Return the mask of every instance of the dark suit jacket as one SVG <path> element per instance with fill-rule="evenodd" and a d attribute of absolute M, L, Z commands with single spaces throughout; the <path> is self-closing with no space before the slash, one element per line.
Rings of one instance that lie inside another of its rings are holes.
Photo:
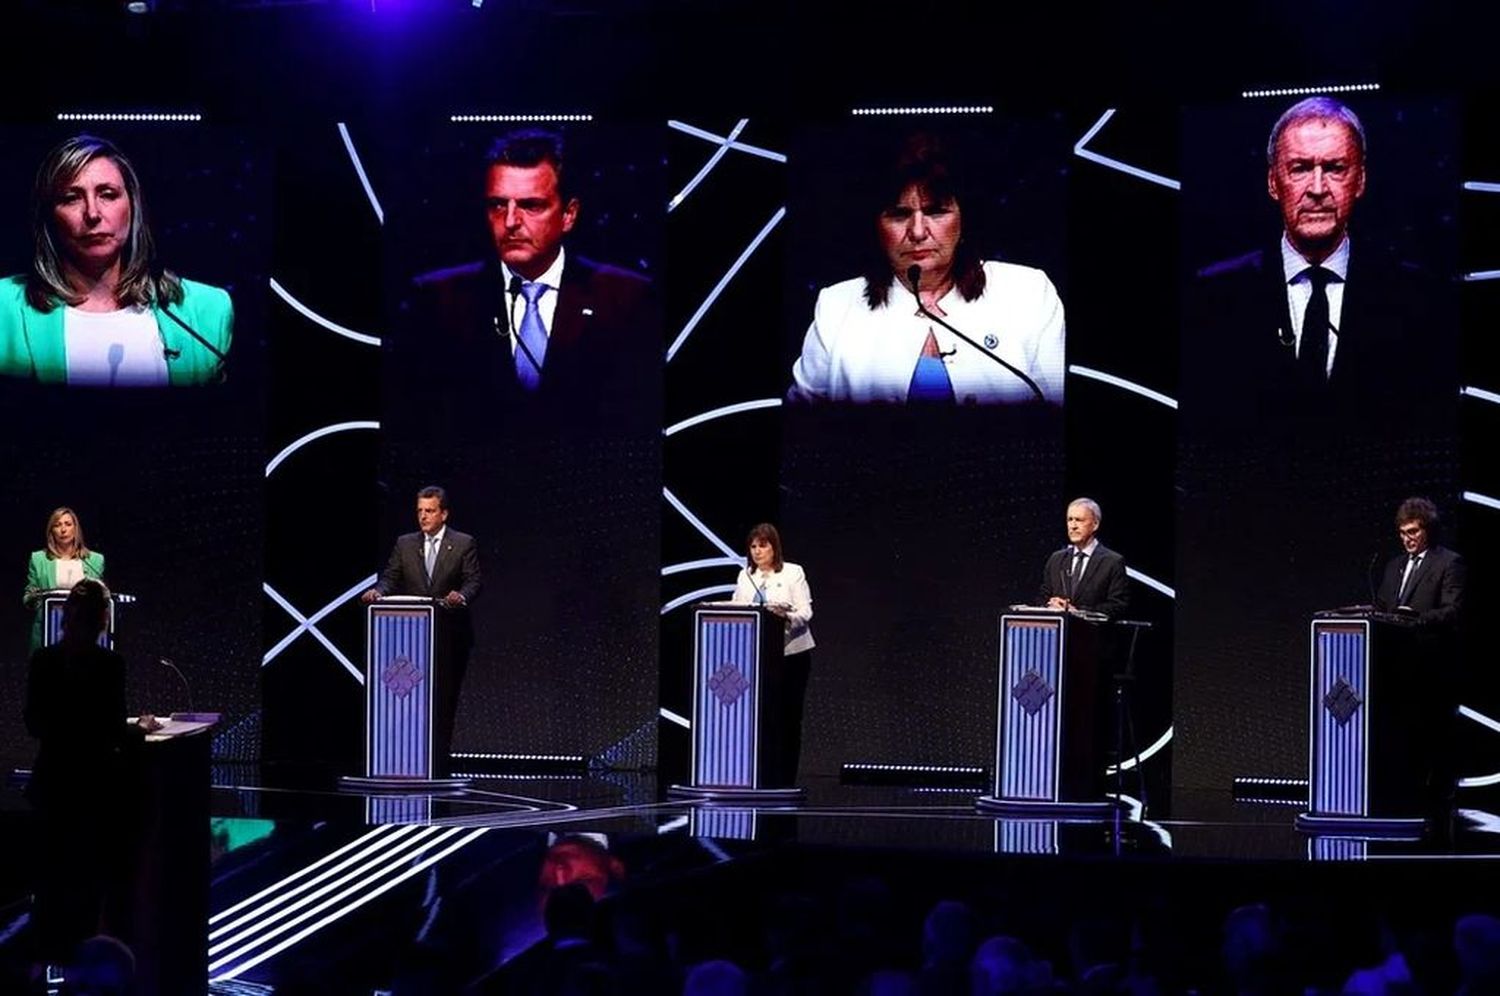
<path fill-rule="evenodd" d="M 469 604 L 478 596 L 481 586 L 480 567 L 477 546 L 472 536 L 450 528 L 446 528 L 440 550 L 434 565 L 432 582 L 427 579 L 423 556 L 424 534 L 416 531 L 399 537 L 376 586 L 381 594 L 416 595 L 441 598 L 451 591 L 458 591 Z"/>
<path fill-rule="evenodd" d="M 1310 396 L 1298 380 L 1292 322 L 1279 244 L 1199 269 L 1188 290 L 1182 346 L 1181 393 L 1184 416 L 1191 419 L 1215 415 L 1238 421 L 1318 414 L 1353 417 L 1385 427 L 1445 403 L 1456 406 L 1456 315 L 1453 293 L 1415 268 L 1381 256 L 1375 247 L 1352 237 L 1332 371 L 1325 388 Z"/>
<path fill-rule="evenodd" d="M 639 423 L 659 432 L 663 351 L 660 315 L 650 282 L 638 274 L 569 254 L 563 271 L 538 390 L 528 393 L 519 386 L 509 336 L 510 305 L 498 263 L 493 258 L 422 275 L 415 279 L 405 354 L 398 365 L 422 393 L 439 393 L 435 405 L 449 410 L 458 425 L 493 427 L 495 410 L 541 410 L 552 427 L 612 428 Z"/>
<path fill-rule="evenodd" d="M 1456 627 L 1463 604 L 1466 571 L 1462 556 L 1441 546 L 1430 546 L 1410 582 L 1405 603 L 1424 624 L 1449 628 Z M 1376 595 L 1376 607 L 1386 611 L 1397 611 L 1397 597 L 1408 556 L 1403 553 L 1388 562 Z"/>
<path fill-rule="evenodd" d="M 1071 602 L 1076 608 L 1100 612 L 1112 618 L 1122 615 L 1129 604 L 1129 581 L 1122 556 L 1100 543 L 1088 560 L 1077 590 L 1071 595 Z M 1051 597 L 1067 597 L 1068 585 L 1066 575 L 1070 566 L 1074 548 L 1070 545 L 1049 555 L 1044 571 L 1038 604 L 1045 604 Z"/>

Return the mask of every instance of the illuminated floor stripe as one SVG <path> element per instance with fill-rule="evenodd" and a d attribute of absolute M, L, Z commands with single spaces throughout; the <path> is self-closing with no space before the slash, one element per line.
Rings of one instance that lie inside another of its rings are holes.
<path fill-rule="evenodd" d="M 1128 164 L 1092 151 L 1086 148 L 1087 143 L 1099 133 L 1116 112 L 1112 108 L 1107 110 L 1074 146 L 1074 154 L 1084 159 L 1152 183 L 1167 187 L 1175 191 L 1181 189 L 1181 182 Z"/>
<path fill-rule="evenodd" d="M 211 973 L 255 951 L 334 906 L 346 913 L 352 906 L 345 905 L 350 898 L 372 887 L 377 881 L 406 866 L 419 856 L 448 841 L 462 830 L 428 826 L 421 828 L 416 836 L 400 845 L 395 851 L 405 852 L 386 855 L 377 867 L 359 868 L 255 925 L 252 929 L 209 948 Z"/>
<path fill-rule="evenodd" d="M 671 436 L 684 430 L 703 423 L 731 415 L 761 409 L 779 407 L 783 404 L 781 398 L 770 398 L 736 403 L 701 413 L 667 427 L 663 432 L 664 436 Z"/>
<path fill-rule="evenodd" d="M 425 859 L 374 891 L 362 897 L 328 917 L 314 924 L 270 949 L 218 976 L 211 976 L 210 982 L 227 981 L 258 965 L 315 932 L 343 917 L 449 856 L 487 832 L 487 828 L 480 828 L 471 831 L 443 850 Z"/>
<path fill-rule="evenodd" d="M 213 916 L 209 921 L 211 925 L 247 906 L 274 896 L 250 912 L 211 932 L 209 936 L 210 943 L 249 921 L 254 922 L 269 914 L 278 906 L 332 876 L 344 871 L 358 862 L 375 860 L 380 851 L 387 849 L 417 829 L 416 825 L 405 825 L 397 827 L 382 826 L 289 877 Z M 291 883 L 326 864 L 352 848 L 373 838 L 380 838 L 362 850 L 295 887 L 290 887 Z"/>
<path fill-rule="evenodd" d="M 1461 494 L 1463 499 L 1470 502 L 1492 508 L 1500 509 L 1500 499 L 1474 492 L 1465 491 Z"/>
<path fill-rule="evenodd" d="M 686 729 L 691 729 L 691 723 L 687 718 L 663 707 L 658 710 L 661 717 L 673 723 Z"/>
<path fill-rule="evenodd" d="M 678 193 L 670 199 L 667 208 L 669 213 L 682 203 L 713 169 L 728 152 L 730 146 L 748 124 L 749 118 L 742 118 L 736 124 L 729 134 L 700 169 Z"/>
<path fill-rule="evenodd" d="M 1500 193 L 1500 183 L 1477 181 L 1467 181 L 1462 184 L 1462 189 L 1473 192 L 1490 193 Z"/>
<path fill-rule="evenodd" d="M 721 278 L 691 317 L 666 352 L 666 361 L 670 362 L 703 317 L 744 264 L 786 214 L 785 206 L 779 208 L 751 241 Z"/>
<path fill-rule="evenodd" d="M 1120 377 L 1078 365 L 1069 365 L 1068 372 L 1076 375 L 1106 383 L 1149 399 L 1174 410 L 1178 409 L 1178 402 L 1171 397 Z"/>
<path fill-rule="evenodd" d="M 363 344 L 378 346 L 382 343 L 379 337 L 363 334 L 347 328 L 320 315 L 304 304 L 279 284 L 279 282 L 272 277 L 269 281 L 270 288 L 296 311 L 311 321 L 335 333 Z"/>
<path fill-rule="evenodd" d="M 338 122 L 337 127 L 354 168 L 379 223 L 383 225 L 384 219 L 384 213 L 352 141 L 351 137 L 345 123 Z"/>

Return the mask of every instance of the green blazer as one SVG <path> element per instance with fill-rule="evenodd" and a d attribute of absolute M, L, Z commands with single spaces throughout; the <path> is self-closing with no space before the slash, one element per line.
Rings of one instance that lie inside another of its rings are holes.
<path fill-rule="evenodd" d="M 175 387 L 215 383 L 223 378 L 223 363 L 165 312 L 169 310 L 227 357 L 232 336 L 233 308 L 228 292 L 213 286 L 183 279 L 184 301 L 179 305 L 153 308 L 167 360 L 169 385 Z M 25 277 L 16 276 L 0 280 L 0 376 L 21 377 L 49 384 L 66 384 L 67 370 L 63 324 L 65 309 L 60 305 L 45 313 L 35 310 L 25 300 Z"/>
<path fill-rule="evenodd" d="M 27 578 L 23 599 L 23 603 L 30 607 L 35 604 L 35 613 L 30 642 L 30 650 L 34 651 L 43 645 L 44 623 L 42 606 L 36 597 L 40 592 L 57 588 L 56 562 L 46 550 L 37 550 L 30 555 Z M 102 580 L 105 561 L 103 554 L 92 550 L 83 560 L 83 573 L 86 578 Z"/>

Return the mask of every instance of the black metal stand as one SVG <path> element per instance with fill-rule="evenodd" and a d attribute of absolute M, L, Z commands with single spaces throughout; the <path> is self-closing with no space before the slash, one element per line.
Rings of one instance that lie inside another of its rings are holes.
<path fill-rule="evenodd" d="M 1140 631 L 1151 628 L 1151 623 L 1137 620 L 1115 620 L 1114 626 L 1130 628 L 1130 637 L 1122 670 L 1111 675 L 1114 703 L 1115 746 L 1114 757 L 1115 792 L 1117 800 L 1124 796 L 1124 760 L 1128 756 L 1133 757 L 1133 767 L 1136 772 L 1141 802 L 1141 815 L 1143 819 L 1149 807 L 1147 780 L 1141 768 L 1140 751 L 1134 724 L 1131 690 L 1135 683 L 1135 657 Z"/>

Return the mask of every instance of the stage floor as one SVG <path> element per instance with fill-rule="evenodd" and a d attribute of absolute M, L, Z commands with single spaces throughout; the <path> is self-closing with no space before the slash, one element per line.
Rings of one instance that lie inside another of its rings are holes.
<path fill-rule="evenodd" d="M 483 977 L 542 938 L 540 873 L 554 844 L 570 835 L 588 835 L 622 862 L 615 879 L 660 896 L 715 880 L 722 895 L 742 895 L 747 908 L 764 901 L 765 881 L 796 881 L 814 868 L 921 881 L 918 899 L 1032 879 L 1051 893 L 1063 882 L 1078 894 L 1149 893 L 1165 903 L 1210 892 L 1228 901 L 1331 888 L 1344 895 L 1389 894 L 1399 881 L 1434 890 L 1476 891 L 1475 863 L 1500 862 L 1500 816 L 1462 808 L 1450 840 L 1305 835 L 1294 827 L 1298 805 L 1236 802 L 1225 793 L 1176 793 L 1170 818 L 1155 819 L 1131 798 L 1112 819 L 1068 820 L 986 815 L 975 808 L 975 790 L 811 782 L 799 806 L 713 805 L 660 801 L 654 778 L 637 774 L 487 777 L 449 795 L 377 795 L 261 784 L 253 766 L 217 768 L 213 802 L 214 854 L 210 959 L 215 992 L 292 992 L 330 972 L 357 975 L 363 992 L 376 991 L 440 953 L 448 967 L 467 979 Z M 12 786 L 0 808 L 0 825 L 17 834 L 27 818 Z"/>

